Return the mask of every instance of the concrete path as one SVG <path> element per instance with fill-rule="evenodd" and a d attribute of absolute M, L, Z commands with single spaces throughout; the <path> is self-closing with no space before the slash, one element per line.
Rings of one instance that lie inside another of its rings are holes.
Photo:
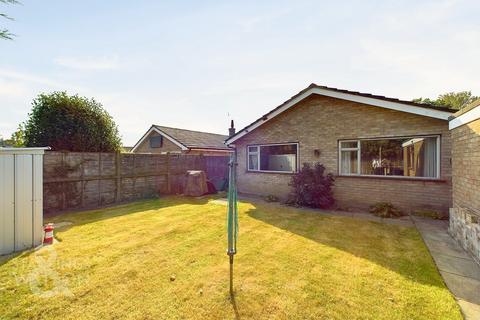
<path fill-rule="evenodd" d="M 418 217 L 412 217 L 414 223 L 421 234 L 447 286 L 458 301 L 464 315 L 465 319 L 480 320 L 480 267 L 447 232 L 448 228 L 448 221 L 431 220 Z"/>

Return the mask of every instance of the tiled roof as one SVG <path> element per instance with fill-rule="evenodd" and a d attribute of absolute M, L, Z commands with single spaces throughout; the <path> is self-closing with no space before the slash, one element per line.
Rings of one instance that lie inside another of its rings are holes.
<path fill-rule="evenodd" d="M 424 103 L 420 103 L 411 101 L 388 97 L 380 95 L 376 95 L 368 93 L 365 93 L 330 87 L 318 85 L 312 83 L 311 85 L 302 91 L 302 92 L 311 88 L 318 88 L 323 89 L 340 92 L 364 97 L 378 99 L 393 102 L 399 103 L 425 108 L 443 111 L 451 112 L 455 112 L 457 110 L 451 109 L 447 106 L 443 106 L 441 107 L 430 104 Z"/>
<path fill-rule="evenodd" d="M 153 125 L 154 127 L 188 148 L 194 148 L 216 149 L 227 150 L 229 149 L 224 142 L 229 136 L 225 135 L 211 133 L 196 131 L 184 129 L 174 128 L 156 125 Z"/>
<path fill-rule="evenodd" d="M 443 107 L 439 107 L 431 104 L 421 103 L 378 95 L 374 95 L 369 93 L 365 93 L 359 92 L 319 85 L 312 83 L 307 87 L 296 94 L 289 99 L 284 102 L 280 105 L 267 113 L 242 129 L 240 130 L 233 136 L 228 138 L 228 141 L 236 140 L 238 136 L 245 133 L 249 131 L 250 127 L 258 123 L 270 118 L 270 115 L 283 107 L 290 102 L 296 98 L 300 96 L 309 90 L 314 89 L 320 89 L 347 94 L 359 96 L 367 98 L 382 100 L 390 102 L 398 103 L 403 104 L 424 108 L 453 113 L 457 111 L 449 108 L 447 106 Z"/>
<path fill-rule="evenodd" d="M 468 112 L 469 111 L 474 109 L 475 108 L 480 106 L 480 99 L 478 99 L 476 100 L 470 104 L 458 111 L 450 117 L 453 119 L 460 116 L 461 115 Z"/>

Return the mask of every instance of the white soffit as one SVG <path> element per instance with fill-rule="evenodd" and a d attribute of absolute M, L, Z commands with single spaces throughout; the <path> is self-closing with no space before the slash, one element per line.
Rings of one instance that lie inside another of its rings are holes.
<path fill-rule="evenodd" d="M 476 120 L 480 119 L 480 107 L 477 107 L 453 119 L 449 122 L 449 129 L 451 130 L 468 123 Z"/>

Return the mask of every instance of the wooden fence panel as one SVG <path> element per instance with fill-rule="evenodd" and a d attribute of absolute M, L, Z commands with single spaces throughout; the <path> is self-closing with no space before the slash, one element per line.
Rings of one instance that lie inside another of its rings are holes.
<path fill-rule="evenodd" d="M 160 194 L 182 194 L 185 181 L 185 174 L 187 170 L 204 170 L 211 181 L 226 179 L 228 170 L 228 157 L 211 157 L 199 155 L 177 154 L 141 154 L 119 153 L 46 152 L 44 162 L 44 212 L 51 213 L 74 209 L 99 207 L 123 201 L 131 201 Z"/>

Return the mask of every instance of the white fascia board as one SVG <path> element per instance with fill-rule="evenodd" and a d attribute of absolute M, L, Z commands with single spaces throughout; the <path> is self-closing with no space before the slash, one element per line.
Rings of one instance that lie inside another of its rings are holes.
<path fill-rule="evenodd" d="M 480 119 L 480 107 L 477 107 L 453 119 L 449 122 L 449 130 L 451 130 L 468 123 L 476 120 Z"/>
<path fill-rule="evenodd" d="M 176 145 L 183 150 L 189 150 L 189 148 L 188 148 L 176 140 L 160 130 L 153 126 L 144 134 L 144 135 L 134 146 L 130 152 L 133 153 L 146 139 L 150 134 L 150 133 L 155 132 L 164 137 Z"/>
<path fill-rule="evenodd" d="M 351 101 L 364 104 L 410 113 L 448 121 L 449 117 L 453 114 L 451 112 L 419 107 L 407 104 L 403 104 L 399 102 L 393 102 L 380 99 L 366 97 L 319 88 L 312 88 L 293 99 L 281 107 L 270 114 L 267 115 L 267 119 L 259 121 L 246 128 L 246 130 L 234 137 L 225 141 L 227 145 L 237 140 L 251 131 L 255 129 L 281 113 L 313 94 L 315 94 Z"/>
<path fill-rule="evenodd" d="M 309 90 L 293 99 L 283 106 L 267 115 L 266 114 L 267 119 L 265 120 L 260 120 L 257 122 L 245 128 L 245 131 L 243 131 L 237 135 L 233 137 L 226 140 L 225 144 L 229 145 L 233 142 L 237 140 L 258 127 L 276 116 L 296 104 L 303 100 L 312 94 L 311 90 Z"/>
<path fill-rule="evenodd" d="M 44 154 L 45 150 L 50 150 L 50 147 L 40 147 L 20 148 L 4 147 L 0 147 L 0 153 L 3 154 Z"/>

